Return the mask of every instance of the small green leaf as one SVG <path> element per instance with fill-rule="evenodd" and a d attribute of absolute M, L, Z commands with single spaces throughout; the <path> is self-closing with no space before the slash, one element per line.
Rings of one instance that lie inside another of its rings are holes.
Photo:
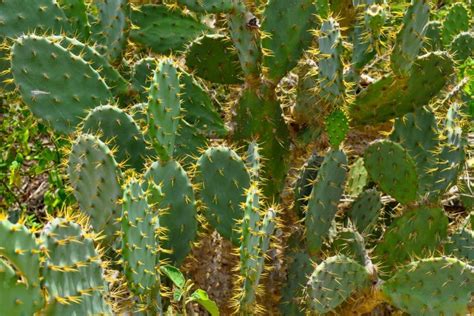
<path fill-rule="evenodd" d="M 175 302 L 179 302 L 181 299 L 183 294 L 183 290 L 179 288 L 175 288 L 173 291 L 173 301 Z"/>
<path fill-rule="evenodd" d="M 179 269 L 173 266 L 169 265 L 164 265 L 166 266 L 161 266 L 160 269 L 179 289 L 183 289 L 184 286 L 186 281 L 184 276 L 179 270 Z"/>
<path fill-rule="evenodd" d="M 202 290 L 203 289 L 197 289 L 190 297 L 206 309 L 211 315 L 212 316 L 218 316 L 220 315 L 219 310 L 217 305 L 214 301 L 210 299 L 206 291 Z"/>

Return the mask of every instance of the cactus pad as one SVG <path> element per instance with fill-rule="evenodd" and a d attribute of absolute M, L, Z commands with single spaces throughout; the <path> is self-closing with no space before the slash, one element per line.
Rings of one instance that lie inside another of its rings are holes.
<path fill-rule="evenodd" d="M 236 245 L 240 244 L 238 233 L 236 231 L 237 222 L 243 218 L 243 213 L 240 206 L 245 200 L 244 191 L 250 187 L 250 176 L 242 159 L 231 149 L 224 147 L 211 147 L 200 157 L 197 163 L 197 181 L 201 186 L 201 190 L 200 195 L 206 209 L 204 214 L 211 225 L 224 237 L 231 240 Z"/>
<path fill-rule="evenodd" d="M 427 104 L 445 85 L 449 77 L 453 72 L 453 62 L 448 54 L 444 52 L 434 52 L 418 57 L 412 68 L 411 75 L 407 78 L 403 77 L 399 78 L 391 75 L 387 76 L 372 84 L 365 90 L 358 95 L 355 102 L 349 107 L 349 116 L 353 125 L 365 125 L 375 123 L 380 123 L 396 117 L 401 116 Z"/>
<path fill-rule="evenodd" d="M 162 60 L 155 71 L 153 81 L 150 90 L 148 108 L 147 106 L 148 124 L 149 129 L 148 132 L 154 147 L 161 159 L 167 159 L 173 156 L 175 144 L 176 133 L 179 125 L 181 108 L 179 95 L 180 93 L 180 86 L 178 74 L 176 68 L 171 60 Z"/>
<path fill-rule="evenodd" d="M 17 38 L 12 50 L 12 70 L 16 85 L 19 87 L 24 102 L 29 105 L 34 114 L 50 123 L 55 130 L 62 133 L 70 133 L 74 131 L 81 119 L 86 116 L 87 110 L 96 106 L 107 103 L 111 96 L 107 86 L 98 73 L 94 70 L 82 59 L 72 54 L 64 48 L 48 39 L 32 35 Z"/>
<path fill-rule="evenodd" d="M 312 0 L 293 0 L 290 2 L 278 0 L 273 0 L 268 2 L 264 12 L 264 19 L 262 23 L 262 32 L 268 35 L 262 39 L 262 49 L 269 54 L 264 54 L 263 63 L 267 78 L 275 83 L 277 83 L 296 65 L 302 54 L 311 44 L 312 36 L 310 30 L 316 26 L 316 20 L 314 15 L 316 12 L 316 7 Z"/>
<path fill-rule="evenodd" d="M 33 2 L 30 0 L 2 0 L 0 3 L 0 37 L 9 37 L 13 38 L 35 31 L 41 33 L 59 33 L 70 30 L 67 22 L 67 18 L 54 0 L 36 0 Z"/>
<path fill-rule="evenodd" d="M 46 225 L 41 236 L 42 241 L 48 252 L 48 256 L 43 264 L 42 272 L 44 285 L 48 292 L 49 300 L 46 307 L 46 314 L 59 315 L 109 314 L 112 312 L 110 307 L 106 302 L 104 298 L 108 291 L 108 286 L 104 279 L 103 270 L 103 263 L 100 255 L 97 251 L 94 244 L 94 235 L 86 232 L 76 223 L 64 218 L 56 218 Z"/>
<path fill-rule="evenodd" d="M 446 238 L 447 234 L 448 220 L 447 216 L 441 208 L 436 208 L 420 207 L 405 212 L 401 217 L 396 218 L 386 230 L 382 241 L 378 243 L 374 251 L 374 255 L 377 261 L 381 263 L 381 268 L 385 271 L 389 271 L 397 266 L 403 266 L 410 258 L 417 257 L 425 257 L 432 253 L 440 244 L 442 240 Z"/>
<path fill-rule="evenodd" d="M 140 185 L 135 179 L 131 179 L 125 189 L 124 192 L 121 223 L 122 227 L 122 247 L 121 254 L 123 259 L 125 274 L 131 286 L 131 290 L 138 294 L 143 294 L 151 291 L 157 282 L 157 273 L 156 268 L 159 258 L 158 238 L 155 231 L 158 226 L 158 214 L 154 214 L 152 208 L 148 203 L 147 197 L 147 193 L 143 191 Z"/>
<path fill-rule="evenodd" d="M 189 9 L 196 12 L 219 13 L 231 11 L 233 7 L 233 0 L 204 0 L 206 1 L 200 0 L 178 0 L 178 3 L 185 6 Z"/>
<path fill-rule="evenodd" d="M 387 140 L 374 142 L 366 150 L 364 156 L 364 164 L 372 180 L 376 182 L 384 192 L 392 196 L 398 201 L 402 203 L 406 203 L 414 201 L 417 197 L 418 183 L 418 179 L 416 167 L 414 160 L 407 152 L 407 151 L 398 144 Z M 390 157 L 390 159 L 385 158 Z"/>
<path fill-rule="evenodd" d="M 377 220 L 379 215 L 382 210 L 383 206 L 380 193 L 374 189 L 368 189 L 360 194 L 353 203 L 350 212 L 351 219 L 357 229 L 361 233 L 366 232 L 370 232 L 371 227 Z"/>
<path fill-rule="evenodd" d="M 389 298 L 394 306 L 412 315 L 466 315 L 468 312 L 468 304 L 472 297 L 474 278 L 474 273 L 473 268 L 456 259 L 448 258 L 431 258 L 414 262 L 401 269 L 389 280 L 382 286 L 382 290 Z"/>
<path fill-rule="evenodd" d="M 197 76 L 214 83 L 229 84 L 237 84 L 242 83 L 242 79 L 243 75 L 240 66 L 238 57 L 229 38 L 219 35 L 206 35 L 193 42 L 186 55 L 186 66 L 193 71 Z"/>
<path fill-rule="evenodd" d="M 308 203 L 305 220 L 307 244 L 310 254 L 318 253 L 322 246 L 324 238 L 328 235 L 331 225 L 337 211 L 337 206 L 342 195 L 347 171 L 347 158 L 343 151 L 337 150 L 332 150 L 327 153 L 321 166 L 313 186 L 312 191 Z"/>
<path fill-rule="evenodd" d="M 68 170 L 70 182 L 73 188 L 73 193 L 79 204 L 81 211 L 89 216 L 91 224 L 96 232 L 104 231 L 106 236 L 110 241 L 118 227 L 116 220 L 120 217 L 120 207 L 118 203 L 122 196 L 122 192 L 120 184 L 120 179 L 121 175 L 116 162 L 111 152 L 107 146 L 95 136 L 84 134 L 79 136 L 73 144 L 71 153 L 69 159 Z"/>
<path fill-rule="evenodd" d="M 201 23 L 196 19 L 191 16 L 185 14 L 178 9 L 172 10 L 163 5 L 145 5 L 132 10 L 131 16 L 131 20 L 135 27 L 130 33 L 130 39 L 149 48 L 158 53 L 167 54 L 172 51 L 184 49 L 185 45 L 195 39 L 203 32 L 207 30 L 207 26 Z"/>
<path fill-rule="evenodd" d="M 197 220 L 196 204 L 192 185 L 186 173 L 179 163 L 173 160 L 165 162 L 156 162 L 152 164 L 145 174 L 145 182 L 144 186 L 148 187 L 151 182 L 161 187 L 163 197 L 156 202 L 153 198 L 149 198 L 149 202 L 154 204 L 153 209 L 158 210 L 160 225 L 166 238 L 161 242 L 160 247 L 172 252 L 170 254 L 162 253 L 162 258 L 171 260 L 173 264 L 179 266 L 190 252 L 192 243 L 196 239 L 198 225 Z"/>
<path fill-rule="evenodd" d="M 345 256 L 339 255 L 327 259 L 317 266 L 309 279 L 307 292 L 309 307 L 313 312 L 322 313 L 326 313 L 331 312 L 357 291 L 360 291 L 369 288 L 371 284 L 370 275 L 363 266 Z"/>
<path fill-rule="evenodd" d="M 98 134 L 103 142 L 108 142 L 110 147 L 116 148 L 115 158 L 118 162 L 122 162 L 138 171 L 142 169 L 147 154 L 147 150 L 144 137 L 132 117 L 117 107 L 108 105 L 104 105 L 93 109 L 84 120 L 82 128 L 83 133 Z"/>

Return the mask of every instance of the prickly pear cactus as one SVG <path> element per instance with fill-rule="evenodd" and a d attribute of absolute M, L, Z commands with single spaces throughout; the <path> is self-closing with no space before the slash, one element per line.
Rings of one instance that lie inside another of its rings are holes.
<path fill-rule="evenodd" d="M 74 141 L 68 163 L 68 169 L 69 179 L 75 196 L 83 213 L 89 216 L 91 225 L 96 232 L 104 232 L 108 240 L 112 240 L 119 226 L 117 220 L 120 216 L 120 208 L 119 201 L 122 197 L 121 179 L 121 173 L 110 149 L 100 140 L 96 137 L 88 134 L 82 134 Z"/>
<path fill-rule="evenodd" d="M 309 307 L 312 312 L 323 313 L 327 313 L 332 311 L 355 292 L 366 289 L 371 285 L 371 280 L 370 275 L 366 269 L 355 261 L 341 255 L 328 258 L 316 267 L 314 271 L 309 278 L 307 292 L 306 294 Z"/>
<path fill-rule="evenodd" d="M 28 230 L 25 226 L 19 223 L 13 224 L 3 217 L 0 223 L 0 254 L 2 258 L 0 262 L 0 301 L 4 310 L 13 315 L 20 315 L 33 314 L 43 307 L 44 301 L 40 287 L 40 248 L 33 233 Z"/>
<path fill-rule="evenodd" d="M 157 200 L 152 193 L 148 202 L 152 204 L 151 208 L 159 218 L 160 226 L 166 238 L 160 243 L 160 247 L 166 251 L 160 256 L 164 259 L 170 260 L 173 264 L 179 266 L 190 252 L 192 243 L 196 240 L 198 226 L 196 204 L 193 187 L 187 173 L 179 163 L 173 160 L 166 162 L 154 162 L 145 173 L 145 178 L 144 189 L 154 185 L 160 186 L 162 194 Z"/>
<path fill-rule="evenodd" d="M 147 196 L 147 192 L 143 191 L 141 186 L 136 179 L 131 179 L 125 188 L 122 208 L 121 227 L 122 243 L 121 254 L 124 265 L 125 274 L 130 285 L 131 290 L 138 294 L 149 294 L 157 284 L 157 282 L 159 287 L 157 266 L 159 258 L 158 230 L 159 222 L 158 214 L 154 213 L 152 208 L 149 203 Z"/>
<path fill-rule="evenodd" d="M 411 156 L 409 156 L 405 149 L 398 144 L 388 141 L 381 141 L 372 144 L 365 152 L 364 163 L 370 177 L 374 181 L 380 186 L 382 190 L 401 202 L 406 203 L 414 201 L 417 197 L 418 187 L 418 179 L 415 162 Z M 391 156 L 390 160 L 384 159 Z"/>
<path fill-rule="evenodd" d="M 456 259 L 443 257 L 444 258 L 430 258 L 414 262 L 404 267 L 382 286 L 382 290 L 388 297 L 393 305 L 410 314 L 425 315 L 463 315 L 468 313 L 467 307 L 472 297 L 474 278 L 474 271 L 472 267 L 463 262 Z"/>
<path fill-rule="evenodd" d="M 224 237 L 231 240 L 236 245 L 240 244 L 239 236 L 236 232 L 237 221 L 241 220 L 244 214 L 239 206 L 245 201 L 244 191 L 250 187 L 250 176 L 244 162 L 232 149 L 224 147 L 211 147 L 204 152 L 197 162 L 197 182 L 200 186 L 200 197 L 204 204 L 205 210 L 204 214 L 211 225 Z"/>
<path fill-rule="evenodd" d="M 14 80 L 21 93 L 24 102 L 29 105 L 34 114 L 47 121 L 56 130 L 61 133 L 71 133 L 87 114 L 87 110 L 108 102 L 111 97 L 110 91 L 98 72 L 92 69 L 90 65 L 81 58 L 72 54 L 66 49 L 47 38 L 31 35 L 26 35 L 18 38 L 12 48 L 11 64 Z"/>
<path fill-rule="evenodd" d="M 69 30 L 69 25 L 63 11 L 59 7 L 57 3 L 53 0 L 40 0 L 33 2 L 26 0 L 4 0 L 0 2 L 0 27 L 0 38 L 5 37 L 15 38 L 15 37 L 35 31 L 39 33 L 51 32 L 58 33 Z"/>
<path fill-rule="evenodd" d="M 339 150 L 332 150 L 327 153 L 319 170 L 318 175 L 314 183 L 308 202 L 305 218 L 306 235 L 308 246 L 308 250 L 310 254 L 319 253 L 325 237 L 327 237 L 330 228 L 337 211 L 337 205 L 342 195 L 347 172 L 347 158 L 344 152 Z"/>
<path fill-rule="evenodd" d="M 145 139 L 139 128 L 132 117 L 116 106 L 106 105 L 94 108 L 87 116 L 82 123 L 82 132 L 90 134 L 98 134 L 103 142 L 108 143 L 111 148 L 115 148 L 115 158 L 118 162 L 131 167 L 138 171 L 142 169 L 146 158 L 149 152 L 146 147 Z"/>
<path fill-rule="evenodd" d="M 111 313 L 111 308 L 104 299 L 108 292 L 108 287 L 103 274 L 104 263 L 94 244 L 97 235 L 87 232 L 78 224 L 67 218 L 55 218 L 45 226 L 41 236 L 42 243 L 47 248 L 47 257 L 42 265 L 42 273 L 44 286 L 47 290 L 49 299 L 46 308 L 46 313 L 51 315 L 72 314 L 106 314 Z"/>
<path fill-rule="evenodd" d="M 180 86 L 179 79 L 176 67 L 171 60 L 162 60 L 159 64 L 155 72 L 152 84 L 150 88 L 149 100 L 147 109 L 148 123 L 148 133 L 156 151 L 161 158 L 166 160 L 173 156 L 176 134 L 180 118 L 180 111 L 181 107 L 179 95 L 180 93 Z"/>

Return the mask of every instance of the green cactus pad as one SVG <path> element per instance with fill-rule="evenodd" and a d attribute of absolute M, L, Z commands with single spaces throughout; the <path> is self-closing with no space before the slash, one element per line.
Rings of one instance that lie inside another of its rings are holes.
<path fill-rule="evenodd" d="M 351 207 L 350 214 L 352 221 L 357 229 L 361 233 L 369 233 L 373 225 L 377 220 L 379 215 L 383 208 L 383 206 L 380 193 L 375 189 L 368 189 L 360 194 L 353 203 Z"/>
<path fill-rule="evenodd" d="M 241 248 L 246 250 L 241 251 L 241 260 L 240 264 L 241 268 L 241 275 L 244 279 L 242 290 L 242 295 L 239 301 L 240 303 L 239 310 L 242 315 L 250 315 L 255 309 L 256 299 L 263 271 L 264 271 L 265 257 L 270 245 L 270 241 L 276 226 L 276 212 L 273 208 L 269 208 L 261 220 L 261 223 L 257 230 L 248 229 L 247 233 L 250 238 L 246 239 L 245 236 L 245 231 L 243 231 L 244 235 Z M 248 208 L 252 208 L 256 207 L 250 204 Z M 256 212 L 255 208 L 252 212 Z"/>
<path fill-rule="evenodd" d="M 186 66 L 193 71 L 195 75 L 199 77 L 214 83 L 229 84 L 241 84 L 243 76 L 238 57 L 232 44 L 229 38 L 221 35 L 206 35 L 193 42 L 186 54 Z"/>
<path fill-rule="evenodd" d="M 391 56 L 391 68 L 396 75 L 407 76 L 409 75 L 412 66 L 416 59 L 423 44 L 423 40 L 430 13 L 430 6 L 426 0 L 414 0 L 407 10 L 404 17 L 402 29 L 399 31 Z"/>
<path fill-rule="evenodd" d="M 96 232 L 104 231 L 107 240 L 113 239 L 115 233 L 118 229 L 118 224 L 117 220 L 120 216 L 120 209 L 119 201 L 122 197 L 122 192 L 120 184 L 120 179 L 121 175 L 116 162 L 110 150 L 101 140 L 94 136 L 86 134 L 82 134 L 77 138 L 73 144 L 71 153 L 69 158 L 68 171 L 70 183 L 73 188 L 74 195 L 79 204 L 81 211 L 89 216 L 91 224 Z"/>
<path fill-rule="evenodd" d="M 430 258 L 410 263 L 399 271 L 389 280 L 382 285 L 382 290 L 396 307 L 412 315 L 468 315 L 468 305 L 472 297 L 474 278 L 474 272 L 472 267 L 456 259 L 448 258 Z"/>
<path fill-rule="evenodd" d="M 240 263 L 240 274 L 243 280 L 239 300 L 239 310 L 241 314 L 249 314 L 255 307 L 258 287 L 264 266 L 264 258 L 269 246 L 270 238 L 275 227 L 274 219 L 276 214 L 271 208 L 264 217 L 264 219 L 259 201 L 259 191 L 256 185 L 252 185 L 248 190 L 246 200 L 242 207 L 244 214 L 242 221 L 241 228 Z"/>
<path fill-rule="evenodd" d="M 321 97 L 327 102 L 336 106 L 340 106 L 344 104 L 345 86 L 343 80 L 343 74 L 344 66 L 342 60 L 342 55 L 343 51 L 342 40 L 339 24 L 335 19 L 329 18 L 328 20 L 323 22 L 320 30 L 321 34 L 318 39 L 320 52 L 318 61 L 319 69 L 319 84 Z"/>
<path fill-rule="evenodd" d="M 442 34 L 442 23 L 438 21 L 430 21 L 426 26 L 425 36 L 423 48 L 427 50 L 428 51 L 436 51 L 443 50 Z"/>
<path fill-rule="evenodd" d="M 153 289 L 157 282 L 157 273 L 156 268 L 159 259 L 158 246 L 158 238 L 155 230 L 158 225 L 158 214 L 154 214 L 151 206 L 149 205 L 146 193 L 142 190 L 141 186 L 135 179 L 131 179 L 125 189 L 123 199 L 121 224 L 122 228 L 122 247 L 121 254 L 124 264 L 125 274 L 130 285 L 131 290 L 137 294 L 143 294 L 148 293 Z"/>
<path fill-rule="evenodd" d="M 387 76 L 370 85 L 369 87 L 358 95 L 355 102 L 349 107 L 349 116 L 353 125 L 364 125 L 384 122 L 395 117 L 401 116 L 427 104 L 445 85 L 449 77 L 453 72 L 453 62 L 448 54 L 444 52 L 434 52 L 418 57 L 412 68 L 411 76 L 408 78 L 398 78 L 394 76 Z"/>
<path fill-rule="evenodd" d="M 152 82 L 153 74 L 158 65 L 158 61 L 154 58 L 148 57 L 139 60 L 132 66 L 131 81 L 133 88 L 139 95 L 140 101 L 145 102 L 148 96 L 147 90 L 150 86 Z"/>
<path fill-rule="evenodd" d="M 384 192 L 390 195 L 398 201 L 402 203 L 408 203 L 413 201 L 417 198 L 418 186 L 418 177 L 415 162 L 413 159 L 401 145 L 387 140 L 374 142 L 366 150 L 364 156 L 364 163 L 369 175 L 373 181 L 377 183 Z"/>
<path fill-rule="evenodd" d="M 207 31 L 208 27 L 189 15 L 186 15 L 178 9 L 173 10 L 169 9 L 165 6 L 159 5 L 144 5 L 131 11 L 131 21 L 135 27 L 130 32 L 130 39 L 133 41 L 145 46 L 158 53 L 167 54 L 172 51 L 176 51 L 184 49 L 185 45 L 195 39 L 202 33 Z"/>
<path fill-rule="evenodd" d="M 60 33 L 64 31 L 69 31 L 69 26 L 67 22 L 67 18 L 54 0 L 36 0 L 33 2 L 30 0 L 2 0 L 0 3 L 0 38 L 5 37 L 15 38 L 21 35 L 36 31 L 39 33 Z"/>
<path fill-rule="evenodd" d="M 433 172 L 434 179 L 430 196 L 431 199 L 439 199 L 443 193 L 456 183 L 460 171 L 462 167 L 465 155 L 464 148 L 464 141 L 462 135 L 463 133 L 461 125 L 462 114 L 461 109 L 461 105 L 457 103 L 452 103 L 447 112 L 442 129 L 442 140 L 439 150 L 437 168 L 431 172 Z"/>
<path fill-rule="evenodd" d="M 309 307 L 313 312 L 322 313 L 326 313 L 331 312 L 357 291 L 361 291 L 370 287 L 371 283 L 370 275 L 365 268 L 353 260 L 341 255 L 328 258 L 318 265 L 309 278 L 307 292 Z"/>
<path fill-rule="evenodd" d="M 327 153 L 321 166 L 319 169 L 317 177 L 314 183 L 308 203 L 305 220 L 307 244 L 310 255 L 320 252 L 324 240 L 327 236 L 337 211 L 337 206 L 342 195 L 347 172 L 347 158 L 344 152 L 339 150 L 332 150 Z"/>
<path fill-rule="evenodd" d="M 421 207 L 406 211 L 403 215 L 395 219 L 385 232 L 382 241 L 378 243 L 374 251 L 374 258 L 381 266 L 381 270 L 386 272 L 391 270 L 398 266 L 402 266 L 413 257 L 425 257 L 430 255 L 440 244 L 443 239 L 447 237 L 448 217 L 441 208 L 436 208 Z"/>
<path fill-rule="evenodd" d="M 19 87 L 24 102 L 29 105 L 34 114 L 50 123 L 55 130 L 62 133 L 72 133 L 81 120 L 87 114 L 87 110 L 106 103 L 111 96 L 107 86 L 96 71 L 91 68 L 84 60 L 72 54 L 62 47 L 45 38 L 32 35 L 18 38 L 12 48 L 12 70 L 16 85 Z"/>
<path fill-rule="evenodd" d="M 329 142 L 333 148 L 337 149 L 345 138 L 349 129 L 349 122 L 346 116 L 342 110 L 336 109 L 327 117 L 325 122 L 326 132 L 328 134 Z"/>
<path fill-rule="evenodd" d="M 471 265 L 474 265 L 474 231 L 464 228 L 449 237 L 449 241 L 445 246 L 445 252 Z"/>
<path fill-rule="evenodd" d="M 429 110 L 425 108 L 421 108 L 398 119 L 394 122 L 394 129 L 390 137 L 391 140 L 400 144 L 406 149 L 409 154 L 415 161 L 419 185 L 418 195 L 422 196 L 431 190 L 434 181 L 433 174 L 428 170 L 433 170 L 437 162 L 435 153 L 439 144 L 439 133 L 435 115 Z"/>
<path fill-rule="evenodd" d="M 35 296 L 34 305 L 29 308 L 36 309 L 42 304 L 42 299 L 40 294 L 34 292 L 39 292 L 40 288 L 40 276 L 39 272 L 40 264 L 40 248 L 35 239 L 35 235 L 31 232 L 22 224 L 14 224 L 3 218 L 0 222 L 0 254 L 5 265 L 14 267 L 16 271 L 16 276 L 24 279 L 19 283 L 20 288 L 18 289 L 19 293 L 25 292 L 25 295 L 30 295 Z M 30 289 L 30 292 L 23 288 L 20 283 Z M 24 304 L 28 305 L 32 302 L 23 302 Z M 10 301 L 8 305 L 13 304 Z M 9 271 L 5 270 L 6 274 Z"/>
<path fill-rule="evenodd" d="M 304 314 L 299 303 L 300 298 L 303 297 L 303 292 L 309 277 L 313 269 L 311 260 L 308 254 L 304 252 L 295 252 L 288 255 L 289 263 L 290 261 L 287 271 L 287 282 L 281 291 L 282 295 L 281 302 L 279 308 L 282 315 L 295 316 L 304 316 Z"/>
<path fill-rule="evenodd" d="M 168 159 L 173 156 L 175 145 L 176 134 L 180 120 L 180 115 L 181 107 L 179 93 L 180 95 L 180 84 L 177 69 L 171 60 L 164 59 L 160 62 L 155 72 L 152 84 L 149 93 L 149 100 L 147 109 L 148 123 L 148 133 L 154 147 L 161 159 Z"/>
<path fill-rule="evenodd" d="M 200 149 L 206 146 L 208 137 L 224 137 L 227 133 L 224 123 L 213 101 L 202 85 L 197 82 L 192 76 L 186 73 L 180 73 L 181 95 L 181 116 L 183 117 L 180 122 L 176 139 L 175 152 L 177 157 L 185 158 L 189 155 L 196 155 Z"/>
<path fill-rule="evenodd" d="M 73 31 L 78 34 L 81 39 L 86 40 L 90 37 L 90 27 L 87 12 L 87 3 L 83 0 L 58 0 L 57 2 L 63 10 L 65 14 L 68 19 L 70 24 Z"/>
<path fill-rule="evenodd" d="M 293 115 L 296 121 L 300 123 L 311 124 L 311 133 L 318 137 L 322 130 L 322 123 L 316 119 L 327 116 L 330 110 L 320 102 L 321 99 L 315 90 L 318 86 L 318 68 L 316 62 L 309 58 L 303 60 L 297 68 L 298 80 L 298 84 L 296 88 L 296 102 L 293 111 Z M 312 123 L 316 120 L 316 124 Z"/>
<path fill-rule="evenodd" d="M 108 105 L 104 105 L 93 109 L 84 120 L 82 124 L 82 131 L 85 133 L 100 135 L 101 140 L 108 143 L 110 147 L 116 149 L 115 156 L 116 161 L 122 162 L 138 171 L 142 170 L 147 154 L 147 149 L 144 137 L 132 117 L 117 107 Z"/>
<path fill-rule="evenodd" d="M 200 157 L 197 163 L 197 168 L 196 183 L 201 186 L 200 196 L 206 209 L 204 214 L 211 225 L 224 237 L 230 240 L 236 245 L 240 244 L 239 235 L 236 230 L 237 226 L 237 222 L 243 218 L 243 213 L 240 206 L 245 200 L 245 190 L 250 187 L 250 176 L 242 159 L 231 149 L 224 147 L 211 147 Z"/>
<path fill-rule="evenodd" d="M 352 57 L 352 70 L 354 73 L 350 75 L 358 75 L 365 65 L 367 65 L 376 55 L 376 51 L 374 45 L 374 37 L 376 37 L 372 30 L 368 24 L 368 17 L 372 16 L 372 12 L 369 8 L 365 8 L 363 16 L 357 16 L 357 19 L 355 23 L 354 30 L 352 34 L 352 42 L 353 46 Z"/>
<path fill-rule="evenodd" d="M 42 241 L 48 252 L 42 267 L 42 273 L 44 286 L 48 292 L 48 300 L 45 313 L 49 315 L 75 315 L 98 314 L 112 314 L 111 308 L 106 302 L 104 298 L 108 293 L 108 286 L 104 279 L 103 263 L 100 255 L 96 250 L 94 243 L 94 236 L 87 233 L 76 223 L 64 218 L 56 218 L 45 226 L 41 236 Z"/>
<path fill-rule="evenodd" d="M 259 26 L 253 22 L 257 21 L 257 18 L 253 14 L 248 11 L 243 0 L 233 0 L 234 7 L 228 18 L 229 29 L 232 41 L 237 51 L 244 76 L 250 80 L 254 80 L 260 76 L 260 64 L 262 57 L 259 34 L 254 28 Z"/>
<path fill-rule="evenodd" d="M 331 244 L 331 251 L 354 259 L 360 264 L 364 266 L 366 265 L 368 256 L 365 247 L 365 243 L 364 238 L 351 226 L 349 227 L 345 227 L 338 231 L 337 235 Z"/>
<path fill-rule="evenodd" d="M 162 253 L 162 258 L 171 260 L 173 265 L 179 266 L 190 252 L 192 244 L 196 238 L 198 225 L 195 199 L 192 185 L 186 173 L 179 163 L 173 160 L 166 162 L 156 162 L 152 164 L 145 174 L 145 181 L 144 186 L 147 187 L 151 181 L 162 188 L 161 189 L 163 196 L 158 202 L 149 197 L 149 202 L 155 204 L 152 208 L 158 211 L 159 215 L 160 227 L 163 228 L 166 239 L 161 242 L 160 247 L 171 251 L 171 254 Z"/>
<path fill-rule="evenodd" d="M 7 262 L 0 259 L 0 303 L 4 311 L 8 311 L 8 315 L 34 315 L 42 307 L 44 300 L 39 286 L 34 287 L 30 287 L 19 278 L 15 271 Z"/>
<path fill-rule="evenodd" d="M 105 57 L 100 54 L 93 48 L 82 43 L 75 39 L 61 36 L 50 37 L 50 39 L 56 42 L 71 53 L 83 59 L 95 70 L 101 75 L 107 85 L 112 91 L 114 95 L 122 95 L 128 93 L 128 83 L 114 67 L 112 67 Z"/>
<path fill-rule="evenodd" d="M 443 23 L 442 35 L 442 39 L 445 46 L 449 46 L 449 45 L 456 35 L 462 32 L 467 32 L 469 29 L 470 19 L 470 15 L 468 10 L 465 5 L 461 2 L 452 5 Z"/>
<path fill-rule="evenodd" d="M 271 0 L 267 4 L 263 13 L 264 18 L 261 29 L 267 36 L 263 37 L 262 42 L 262 49 L 268 51 L 268 54 L 264 54 L 263 61 L 263 69 L 265 69 L 267 78 L 277 84 L 286 74 L 290 70 L 295 67 L 302 54 L 310 45 L 313 37 L 309 30 L 316 27 L 316 17 L 315 19 L 316 7 L 312 0 L 292 0 L 291 2 L 279 0 Z"/>
<path fill-rule="evenodd" d="M 182 88 L 180 97 L 182 102 L 181 108 L 183 113 L 182 115 L 184 119 L 188 124 L 192 124 L 197 130 L 196 132 L 200 132 L 204 134 L 208 137 L 212 135 L 219 137 L 223 137 L 227 132 L 225 128 L 224 123 L 211 98 L 203 86 L 193 79 L 193 76 L 186 73 L 182 72 L 179 77 Z"/>
<path fill-rule="evenodd" d="M 233 139 L 244 145 L 250 140 L 254 140 L 262 142 L 261 149 L 261 155 L 267 159 L 262 170 L 262 175 L 266 180 L 262 186 L 264 196 L 278 198 L 278 194 L 282 190 L 287 172 L 287 155 L 289 151 L 289 133 L 284 119 L 282 113 L 282 109 L 274 90 L 271 86 L 263 84 L 258 89 L 248 88 L 243 90 L 236 108 L 237 115 L 235 119 L 236 125 L 234 132 Z"/>
<path fill-rule="evenodd" d="M 312 185 L 317 176 L 319 168 L 323 162 L 324 158 L 316 154 L 312 154 L 304 164 L 299 172 L 299 175 L 295 183 L 294 190 L 294 209 L 299 218 L 304 218 L 304 209 L 308 203 L 308 197 L 310 196 L 312 189 Z"/>
<path fill-rule="evenodd" d="M 100 53 L 105 55 L 109 60 L 114 61 L 120 58 L 127 42 L 127 31 L 129 24 L 128 18 L 130 9 L 129 8 L 128 0 L 95 0 L 94 5 L 98 12 L 98 16 L 92 26 L 92 38 L 96 44 L 96 48 Z"/>
<path fill-rule="evenodd" d="M 228 12 L 233 9 L 233 4 L 232 0 L 178 0 L 178 3 L 185 6 L 189 9 L 196 12 L 219 13 Z"/>
<path fill-rule="evenodd" d="M 453 40 L 450 45 L 450 51 L 454 54 L 454 58 L 457 62 L 462 63 L 470 57 L 474 57 L 474 32 L 462 32 L 456 36 Z"/>
<path fill-rule="evenodd" d="M 364 165 L 364 161 L 363 157 L 359 157 L 352 165 L 349 170 L 347 183 L 346 190 L 349 195 L 354 196 L 358 196 L 363 191 L 367 184 L 368 180 L 368 173 Z"/>

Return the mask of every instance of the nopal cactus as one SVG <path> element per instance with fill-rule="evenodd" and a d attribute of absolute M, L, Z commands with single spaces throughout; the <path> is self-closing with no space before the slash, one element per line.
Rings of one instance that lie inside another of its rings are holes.
<path fill-rule="evenodd" d="M 186 314 L 197 302 L 212 315 L 220 315 L 212 297 L 222 285 L 234 289 L 233 295 L 218 301 L 223 314 L 257 315 L 350 314 L 370 313 L 376 308 L 417 315 L 452 315 L 472 313 L 473 276 L 471 191 L 472 123 L 472 6 L 463 0 L 438 3 L 414 0 L 404 4 L 384 1 L 274 0 L 186 0 L 158 1 L 86 0 L 0 0 L 0 102 L 16 110 L 24 105 L 39 119 L 35 126 L 58 143 L 67 163 L 58 167 L 71 193 L 66 210 L 53 210 L 50 214 L 0 215 L 0 304 L 11 315 L 50 314 Z M 2 181 L 6 169 L 12 180 L 14 167 L 4 168 L 5 162 L 0 159 L 0 192 L 13 181 Z M 202 239 L 220 243 L 215 249 L 200 249 Z M 210 292 L 194 291 L 195 283 L 203 283 Z M 205 266 L 220 272 L 196 275 Z M 214 252 L 232 248 L 232 254 Z"/>

